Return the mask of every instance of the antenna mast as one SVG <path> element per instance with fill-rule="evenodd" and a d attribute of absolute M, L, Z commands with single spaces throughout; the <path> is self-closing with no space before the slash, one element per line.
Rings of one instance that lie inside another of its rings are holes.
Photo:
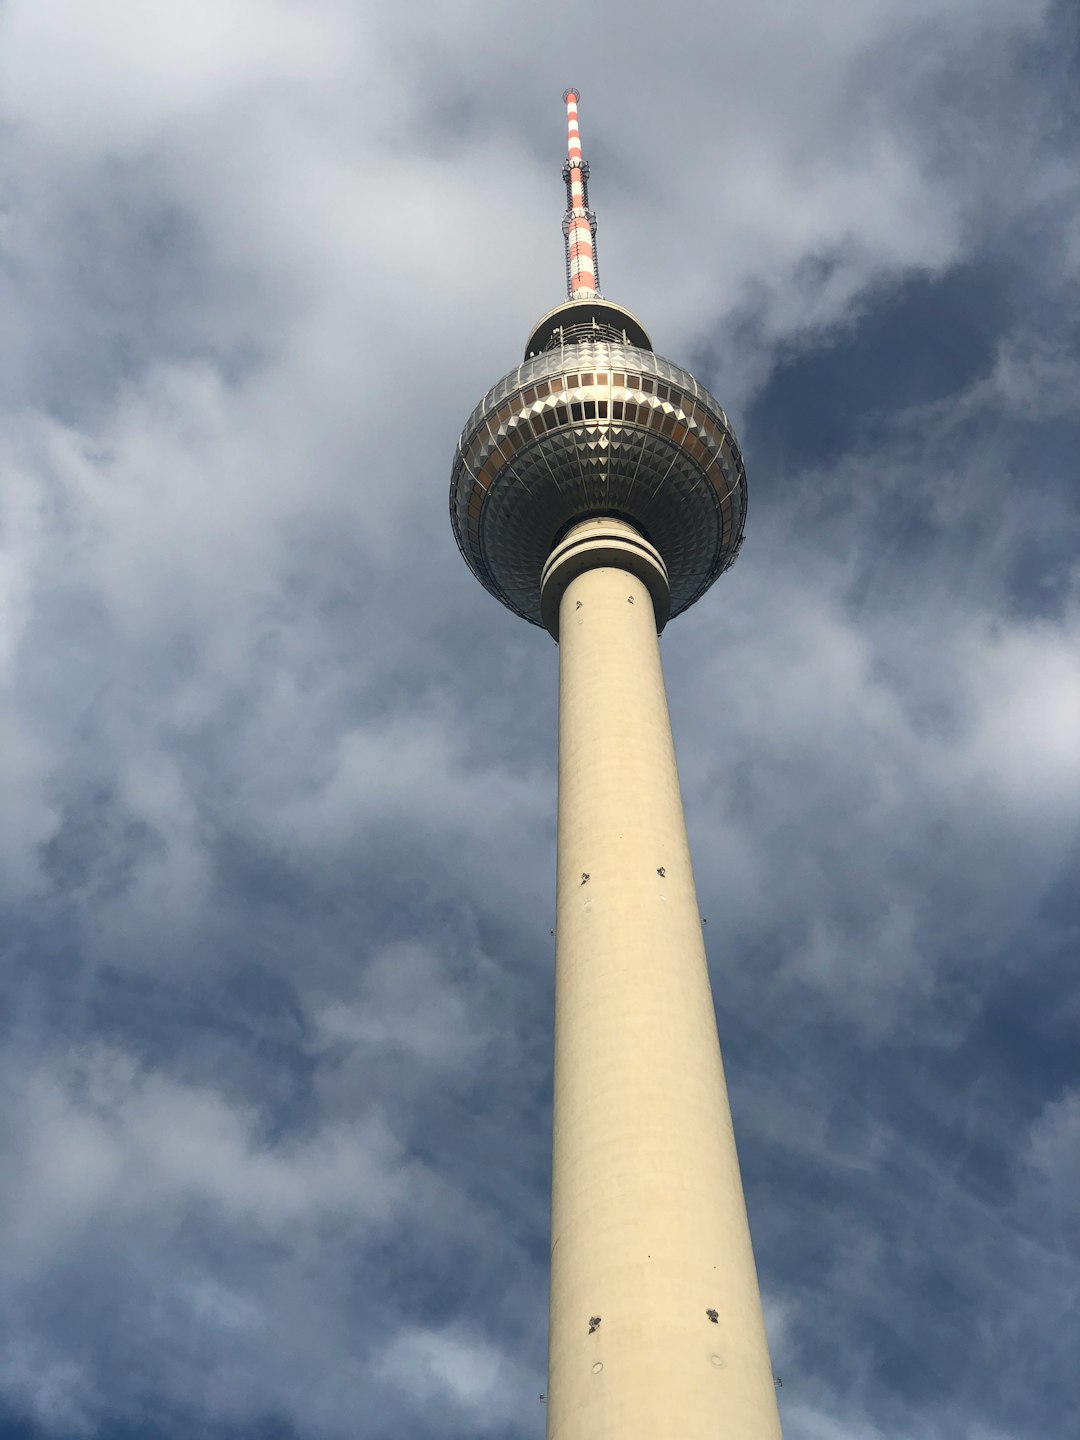
<path fill-rule="evenodd" d="M 589 164 L 583 159 L 578 118 L 579 91 L 570 87 L 564 94 L 567 111 L 568 151 L 563 173 L 567 189 L 567 206 L 562 226 L 566 250 L 567 291 L 569 300 L 597 298 L 600 294 L 595 249 L 596 216 L 588 206 Z"/>

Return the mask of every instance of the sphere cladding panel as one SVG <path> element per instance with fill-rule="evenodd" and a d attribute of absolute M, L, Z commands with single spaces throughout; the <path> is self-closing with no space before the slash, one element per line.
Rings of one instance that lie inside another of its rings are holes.
<path fill-rule="evenodd" d="M 741 456 L 721 406 L 688 372 L 648 351 L 612 342 L 555 348 L 527 360 L 496 383 L 470 417 L 456 448 L 449 506 L 456 540 L 469 566 L 490 592 L 531 623 L 541 624 L 539 601 L 540 573 L 557 536 L 579 517 L 607 513 L 632 520 L 661 553 L 670 576 L 673 616 L 693 603 L 735 558 L 745 522 L 746 482 Z"/>

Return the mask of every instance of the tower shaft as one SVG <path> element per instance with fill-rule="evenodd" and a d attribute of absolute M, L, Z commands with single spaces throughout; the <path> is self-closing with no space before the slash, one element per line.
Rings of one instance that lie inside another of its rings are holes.
<path fill-rule="evenodd" d="M 557 608 L 560 660 L 555 1075 L 547 1440 L 780 1440 L 780 1425 L 718 1040 L 660 660 L 655 601 L 662 607 L 668 580 L 660 557 L 631 525 L 595 518 L 579 524 L 553 552 L 544 576 L 545 602 Z"/>

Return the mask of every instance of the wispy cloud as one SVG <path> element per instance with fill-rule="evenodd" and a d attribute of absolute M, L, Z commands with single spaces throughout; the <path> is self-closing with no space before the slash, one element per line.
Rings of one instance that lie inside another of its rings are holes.
<path fill-rule="evenodd" d="M 750 461 L 751 523 L 739 566 L 664 638 L 665 664 L 786 1434 L 811 1440 L 897 1435 L 1012 1440 L 1077 1428 L 1069 1329 L 1077 1276 L 1075 982 L 1080 618 L 1077 596 L 1077 127 L 1068 64 L 1077 29 L 1067 6 L 1006 0 L 923 3 L 577 8 L 574 73 L 566 73 L 569 6 L 534 14 L 473 2 L 378 10 L 332 1 L 130 6 L 11 0 L 0 19 L 3 116 L 0 575 L 2 1258 L 0 1429 L 50 1436 L 458 1436 L 536 1434 L 543 1420 L 556 677 L 554 647 L 488 601 L 455 556 L 444 511 L 450 451 L 465 416 L 561 290 L 560 91 L 581 84 L 606 292 L 639 310 L 664 350 L 693 365 L 730 411 Z"/>

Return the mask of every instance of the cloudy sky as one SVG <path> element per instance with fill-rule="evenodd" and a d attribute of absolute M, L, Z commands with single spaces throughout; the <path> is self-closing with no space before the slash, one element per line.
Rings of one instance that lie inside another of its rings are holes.
<path fill-rule="evenodd" d="M 1079 1433 L 1080 1159 L 1080 826 L 1080 323 L 1080 26 L 1069 0 L 693 0 L 528 6 L 483 0 L 94 0 L 5 0 L 0 11 L 3 303 L 0 523 L 0 1437 L 5 1440 L 525 1439 L 543 1432 L 554 853 L 556 647 L 490 600 L 457 557 L 445 510 L 451 452 L 463 419 L 562 291 L 563 88 L 578 85 L 606 294 L 640 313 L 661 352 L 691 367 L 727 407 L 748 459 L 748 538 L 736 568 L 665 635 L 663 655 L 787 1440 L 1068 1440 Z"/>

